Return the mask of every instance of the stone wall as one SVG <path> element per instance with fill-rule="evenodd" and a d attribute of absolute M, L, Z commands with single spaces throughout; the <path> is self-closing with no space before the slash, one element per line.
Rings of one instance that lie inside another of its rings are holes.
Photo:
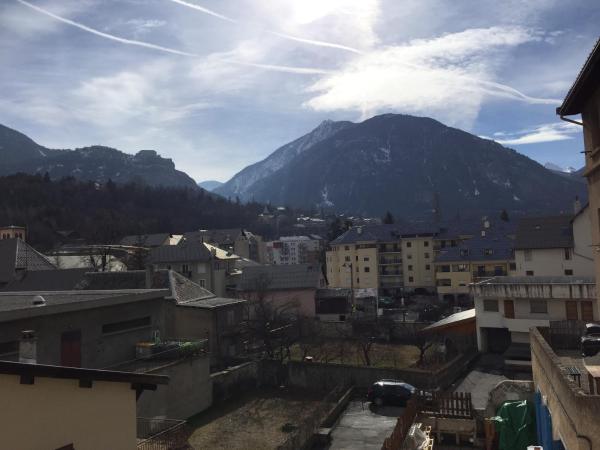
<path fill-rule="evenodd" d="M 600 416 L 600 396 L 587 394 L 565 376 L 564 370 L 558 357 L 537 329 L 531 329 L 532 366 L 535 388 L 539 391 L 552 416 L 554 439 L 562 438 L 565 448 L 572 450 L 587 450 L 600 447 L 600 428 L 597 421 Z"/>

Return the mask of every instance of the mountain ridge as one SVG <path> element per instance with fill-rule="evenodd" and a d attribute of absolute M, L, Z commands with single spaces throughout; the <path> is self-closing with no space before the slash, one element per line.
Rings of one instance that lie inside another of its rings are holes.
<path fill-rule="evenodd" d="M 260 201 L 306 208 L 333 208 L 338 212 L 379 216 L 389 209 L 399 215 L 423 217 L 440 208 L 447 215 L 462 214 L 485 214 L 492 210 L 504 209 L 531 214 L 570 209 L 574 196 L 585 197 L 585 186 L 577 180 L 554 173 L 533 160 L 492 140 L 484 139 L 456 128 L 449 127 L 434 119 L 396 114 L 383 114 L 343 128 L 316 143 L 287 162 L 284 166 L 255 182 L 244 192 L 244 196 Z"/>
<path fill-rule="evenodd" d="M 20 172 L 30 174 L 48 174 L 53 180 L 70 176 L 83 180 L 105 183 L 109 180 L 117 183 L 140 182 L 154 186 L 198 188 L 194 180 L 183 172 L 176 169 L 173 161 L 169 158 L 163 158 L 154 150 L 142 150 L 132 155 L 111 147 L 96 145 L 69 150 L 50 149 L 37 143 L 19 131 L 0 125 L 0 175 L 8 175 Z"/>

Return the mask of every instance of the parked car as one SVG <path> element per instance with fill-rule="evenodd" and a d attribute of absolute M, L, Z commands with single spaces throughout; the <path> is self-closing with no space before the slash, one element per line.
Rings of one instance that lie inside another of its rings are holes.
<path fill-rule="evenodd" d="M 584 327 L 586 328 L 584 334 L 581 338 L 581 351 L 583 357 L 593 357 L 597 355 L 600 351 L 600 324 L 594 323 L 589 323 Z"/>
<path fill-rule="evenodd" d="M 382 379 L 376 382 L 369 388 L 367 395 L 367 400 L 371 402 L 378 407 L 385 404 L 394 405 L 406 405 L 407 401 L 415 394 L 416 388 L 410 384 L 397 380 Z"/>

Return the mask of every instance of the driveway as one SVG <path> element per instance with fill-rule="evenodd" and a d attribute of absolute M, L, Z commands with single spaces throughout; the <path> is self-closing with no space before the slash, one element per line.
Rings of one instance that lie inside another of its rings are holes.
<path fill-rule="evenodd" d="M 398 418 L 402 413 L 404 408 L 399 407 L 385 406 L 372 411 L 370 408 L 370 403 L 359 401 L 351 401 L 339 420 L 331 434 L 332 442 L 329 449 L 342 450 L 352 450 L 373 449 L 380 450 L 384 441 L 391 433 L 396 424 Z"/>

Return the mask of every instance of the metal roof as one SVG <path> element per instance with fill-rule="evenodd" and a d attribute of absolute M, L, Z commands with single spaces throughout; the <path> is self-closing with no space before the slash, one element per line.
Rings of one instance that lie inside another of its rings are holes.
<path fill-rule="evenodd" d="M 164 263 L 187 262 L 209 262 L 213 256 L 206 246 L 199 242 L 193 242 L 187 241 L 176 245 L 160 246 L 150 250 L 149 259 L 152 263 Z"/>
<path fill-rule="evenodd" d="M 177 306 L 211 309 L 228 306 L 242 304 L 246 303 L 246 300 L 242 299 L 228 298 L 216 297 L 212 297 L 214 298 L 201 299 L 184 302 L 179 302 Z"/>
<path fill-rule="evenodd" d="M 479 236 L 466 240 L 455 247 L 446 247 L 439 250 L 435 257 L 435 262 L 486 261 L 502 261 L 514 259 L 513 252 L 514 241 L 506 236 L 498 235 L 489 235 L 487 233 L 485 237 Z"/>
<path fill-rule="evenodd" d="M 18 238 L 6 239 L 0 240 L 0 283 L 7 283 L 15 278 L 15 273 L 17 269 L 24 270 L 52 270 L 56 268 L 45 256 L 38 252 L 32 247 L 22 240 Z"/>
<path fill-rule="evenodd" d="M 572 215 L 560 215 L 558 216 L 532 217 L 520 219 L 518 223 L 514 248 L 517 249 L 537 249 L 560 248 L 568 248 L 573 247 Z"/>
<path fill-rule="evenodd" d="M 475 308 L 474 308 L 457 313 L 453 314 L 430 325 L 424 328 L 423 327 L 423 331 L 445 328 L 452 325 L 455 325 L 462 322 L 467 322 L 476 319 Z"/>
<path fill-rule="evenodd" d="M 407 225 L 383 224 L 381 225 L 374 225 L 354 226 L 332 241 L 329 245 L 336 245 L 363 242 L 385 242 L 398 241 L 401 237 L 420 236 L 433 236 L 439 231 L 434 225 Z"/>
<path fill-rule="evenodd" d="M 130 235 L 124 237 L 120 242 L 121 245 L 132 246 L 157 247 L 162 245 L 172 236 L 168 233 L 158 233 L 154 234 Z"/>
<path fill-rule="evenodd" d="M 258 287 L 264 285 L 265 290 L 304 289 L 317 289 L 319 286 L 319 280 L 321 276 L 321 272 L 320 267 L 308 264 L 296 264 L 294 265 L 274 265 L 252 266 L 244 268 L 240 279 L 237 288 L 244 291 L 255 291 Z"/>

